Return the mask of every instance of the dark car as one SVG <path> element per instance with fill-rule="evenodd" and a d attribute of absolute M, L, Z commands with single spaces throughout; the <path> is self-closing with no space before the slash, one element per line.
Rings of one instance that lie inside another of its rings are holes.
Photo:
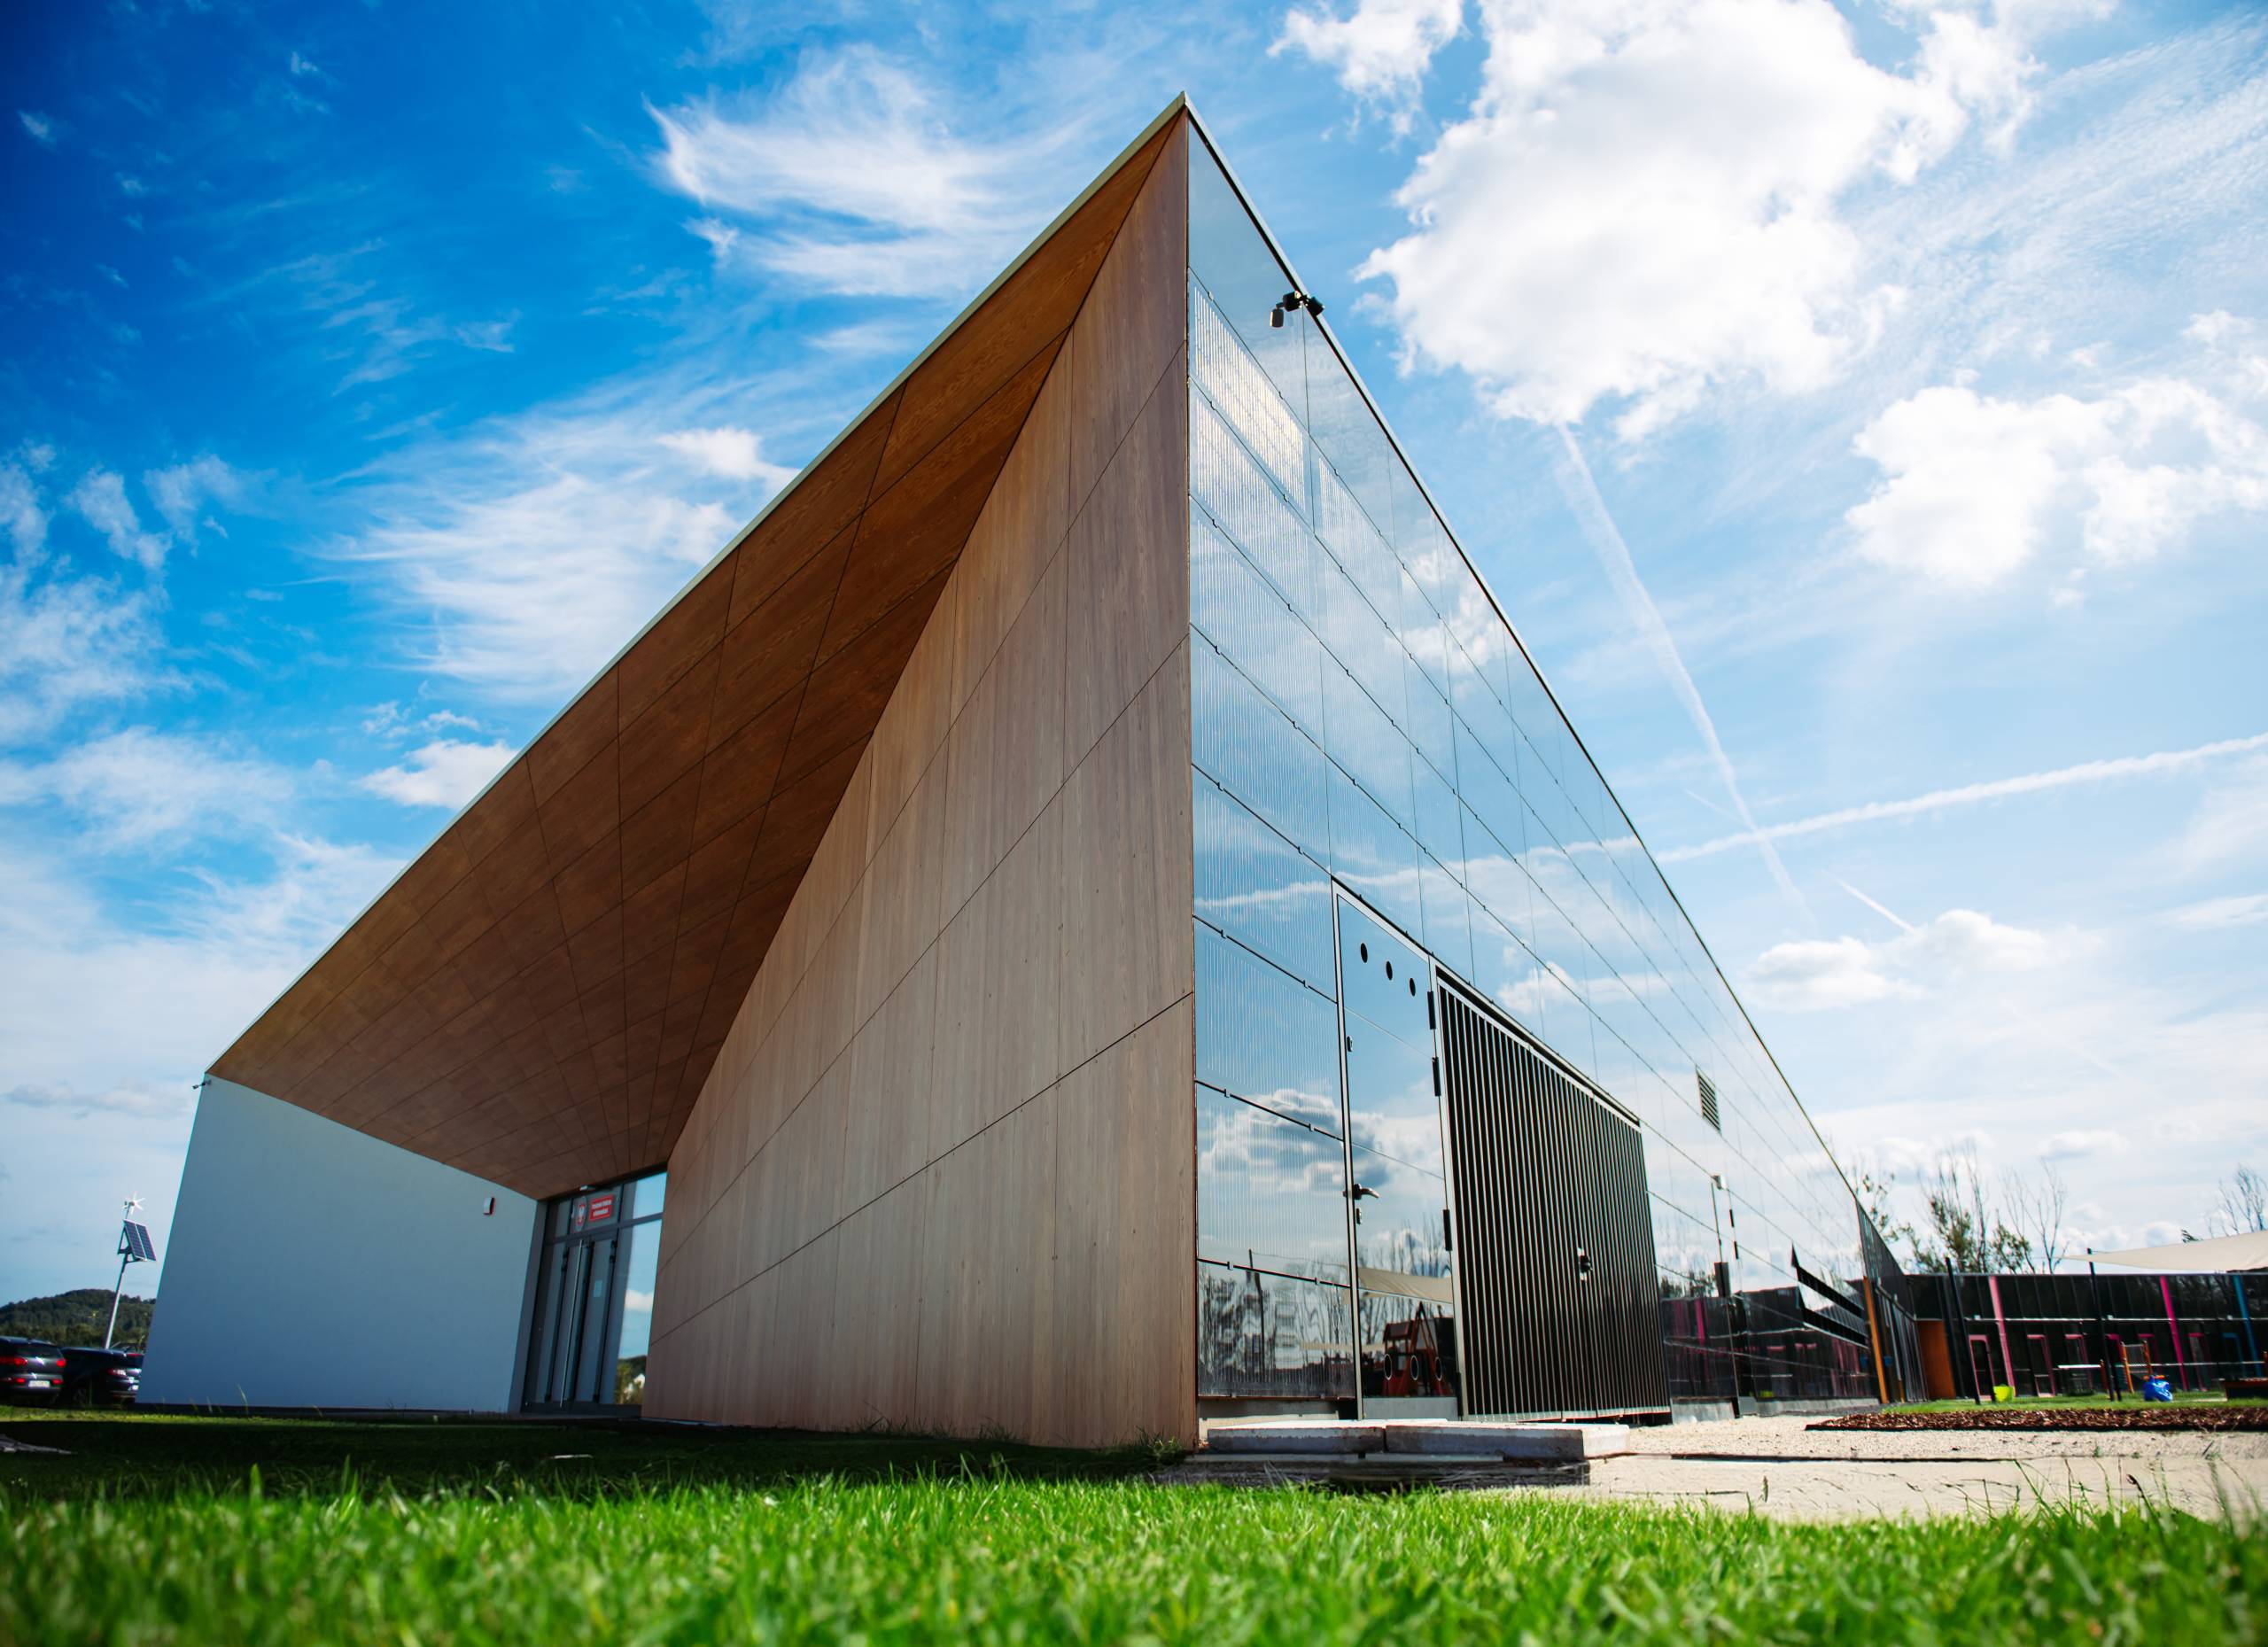
<path fill-rule="evenodd" d="M 0 1401 L 19 1403 L 49 1403 L 58 1398 L 65 1373 L 64 1351 L 53 1344 L 40 1340 L 15 1338 L 0 1338 Z"/>
<path fill-rule="evenodd" d="M 143 1356 L 141 1351 L 89 1348 L 71 1348 L 64 1349 L 64 1376 L 59 1392 L 66 1404 L 128 1404 L 137 1400 Z"/>

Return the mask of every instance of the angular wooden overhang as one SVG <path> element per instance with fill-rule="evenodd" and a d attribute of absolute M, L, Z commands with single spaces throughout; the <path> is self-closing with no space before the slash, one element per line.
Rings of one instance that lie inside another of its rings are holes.
<path fill-rule="evenodd" d="M 214 1065 L 212 1073 L 537 1197 L 664 1161 L 1099 268 L 1183 109 L 1179 98 L 624 651 Z"/>

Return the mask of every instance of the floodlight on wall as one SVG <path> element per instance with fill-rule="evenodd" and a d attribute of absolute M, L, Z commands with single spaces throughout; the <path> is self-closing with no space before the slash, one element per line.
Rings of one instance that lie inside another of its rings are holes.
<path fill-rule="evenodd" d="M 1270 329 L 1282 329 L 1286 313 L 1303 309 L 1319 319 L 1324 312 L 1324 307 L 1321 301 L 1303 291 L 1296 289 L 1286 293 L 1271 309 Z"/>

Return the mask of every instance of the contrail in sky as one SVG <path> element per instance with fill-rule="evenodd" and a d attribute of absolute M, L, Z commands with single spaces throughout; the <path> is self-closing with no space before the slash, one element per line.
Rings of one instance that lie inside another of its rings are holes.
<path fill-rule="evenodd" d="M 1913 816 L 2010 796 L 2141 776 L 2162 775 L 2187 771 L 2225 757 L 2268 749 L 2268 734 L 2212 742 L 2186 750 L 2091 761 L 2059 769 L 1967 785 L 1897 801 L 1870 803 L 1757 829 L 1751 821 L 1749 831 L 1655 853 L 1658 862 L 1678 862 L 1712 856 L 1759 841 L 1776 841 L 1817 834 L 1857 824 Z"/>
<path fill-rule="evenodd" d="M 1709 713 L 1662 617 L 1638 575 L 1630 550 L 1608 511 L 1571 428 L 1557 425 L 1562 454 L 1555 468 L 1560 486 L 1600 563 L 1704 742 L 1746 834 L 1735 839 L 1753 841 L 1783 892 L 1808 916 L 1810 908 L 1786 870 L 1768 835 L 1756 825 Z"/>

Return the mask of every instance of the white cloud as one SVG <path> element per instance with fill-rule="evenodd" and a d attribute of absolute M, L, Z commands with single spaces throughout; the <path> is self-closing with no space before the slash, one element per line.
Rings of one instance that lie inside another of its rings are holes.
<path fill-rule="evenodd" d="M 2143 377 L 2090 398 L 2056 392 L 2029 400 L 1984 395 L 1967 382 L 1926 388 L 1890 406 L 1857 436 L 1853 447 L 1884 475 L 1868 498 L 1846 514 L 1860 555 L 1879 564 L 1956 588 L 1978 589 L 1998 583 L 2047 549 L 2084 565 L 2112 566 L 2146 561 L 2179 545 L 2201 520 L 2225 511 L 2268 511 L 2268 430 L 2243 403 L 2245 375 L 2262 369 L 2227 315 L 2192 326 L 2191 336 L 2239 346 L 2218 367 L 2229 391 L 2185 377 Z"/>
<path fill-rule="evenodd" d="M 694 462 L 703 473 L 735 480 L 759 480 L 773 491 L 793 478 L 795 470 L 764 459 L 761 437 L 750 430 L 727 426 L 667 432 L 659 437 L 662 444 Z"/>
<path fill-rule="evenodd" d="M 1790 1010 L 1807 1010 L 1851 1006 L 1918 991 L 1911 984 L 1891 978 L 1883 971 L 1874 947 L 1854 936 L 1836 939 L 1790 941 L 1768 948 L 1747 971 L 1743 987 L 1761 1003 Z"/>
<path fill-rule="evenodd" d="M 0 523 L 5 525 L 19 563 L 37 555 L 43 548 L 49 519 L 37 486 L 23 468 L 13 462 L 0 462 Z"/>
<path fill-rule="evenodd" d="M 1788 1011 L 1820 1010 L 1930 994 L 1934 987 L 1980 975 L 2029 971 L 2048 963 L 2054 947 L 2047 934 L 2000 923 L 1977 912 L 1955 908 L 1924 924 L 1872 943 L 1854 936 L 1781 943 L 1767 950 L 1747 971 L 1743 986 L 1763 1004 Z"/>
<path fill-rule="evenodd" d="M 1437 52 L 1463 31 L 1464 0 L 1359 0 L 1354 10 L 1343 19 L 1331 11 L 1294 6 L 1285 18 L 1282 34 L 1270 55 L 1293 48 L 1333 70 L 1341 86 L 1364 105 L 1386 108 L 1395 131 L 1406 132 L 1413 122 L 1423 81 Z"/>
<path fill-rule="evenodd" d="M 0 762 L 0 806 L 23 807 L 45 803 L 59 804 L 90 826 L 97 839 L 108 848 L 173 846 L 205 835 L 238 835 L 263 831 L 292 789 L 287 774 L 262 760 L 241 757 L 192 736 L 134 728 L 90 740 L 43 762 Z"/>
<path fill-rule="evenodd" d="M 694 571 L 726 547 L 789 468 L 770 462 L 757 435 L 740 444 L 753 392 L 747 385 L 680 371 L 647 375 L 608 385 L 570 403 L 479 424 L 470 434 L 407 448 L 373 481 L 365 510 L 375 524 L 333 552 L 384 577 L 385 594 L 417 628 L 415 665 L 513 700 L 549 701 L 586 682 Z M 760 392 L 791 402 L 808 393 L 808 385 L 775 375 Z"/>
<path fill-rule="evenodd" d="M 2268 757 L 2254 757 L 2239 763 L 2209 787 L 2170 851 L 2173 866 L 2179 873 L 2191 874 L 2249 858 L 2268 843 Z"/>
<path fill-rule="evenodd" d="M 172 683 L 175 678 L 162 660 L 162 641 L 154 596 L 144 591 L 125 592 L 104 579 L 58 574 L 41 565 L 25 549 L 26 530 L 17 523 L 17 558 L 0 568 L 0 748 L 18 742 L 53 726 L 72 710 L 89 703 L 120 700 Z"/>
<path fill-rule="evenodd" d="M 625 490 L 602 473 L 517 471 L 510 483 L 493 491 L 423 500 L 419 514 L 386 514 L 349 549 L 357 557 L 382 566 L 395 578 L 402 603 L 435 624 L 423 665 L 506 695 L 548 699 L 586 680 L 689 574 L 727 542 L 740 517 L 717 502 L 688 500 L 649 486 Z"/>
<path fill-rule="evenodd" d="M 56 126 L 50 117 L 35 111 L 19 110 L 19 118 L 23 128 L 39 144 L 50 149 L 57 146 Z"/>
<path fill-rule="evenodd" d="M 2043 1140 L 2039 1147 L 2040 1158 L 2047 1161 L 2061 1161 L 2123 1154 L 2128 1148 L 2128 1139 L 2119 1131 L 2105 1129 L 2078 1129 L 2054 1132 Z"/>
<path fill-rule="evenodd" d="M 430 806 L 456 810 L 472 799 L 510 759 L 516 750 L 505 742 L 480 743 L 440 739 L 413 750 L 405 763 L 375 771 L 361 781 L 361 787 L 406 806 Z"/>
<path fill-rule="evenodd" d="M 1935 813 L 2014 796 L 2116 781 L 2133 777 L 2171 775 L 2201 769 L 2227 757 L 2268 749 L 2268 733 L 2174 750 L 2091 761 L 2059 769 L 1961 786 L 1896 801 L 1874 802 L 1765 827 L 1759 833 L 1775 841 L 1832 831 L 1862 824 Z M 1745 832 L 1655 853 L 1660 863 L 1689 861 L 1751 844 L 1754 836 Z"/>
<path fill-rule="evenodd" d="M 68 1085 L 23 1084 L 0 1095 L 0 1101 L 23 1108 L 59 1111 L 80 1118 L 98 1113 L 144 1118 L 178 1115 L 189 1110 L 193 1094 L 185 1085 L 176 1092 L 154 1092 L 145 1085 L 122 1085 L 102 1092 L 82 1092 Z"/>
<path fill-rule="evenodd" d="M 1751 383 L 1791 392 L 1826 385 L 1866 347 L 1902 294 L 1869 278 L 1868 252 L 1842 212 L 1843 197 L 1865 182 L 1901 183 L 1949 152 L 1975 113 L 2020 120 L 2031 37 L 2056 19 L 2060 8 L 1931 4 L 1904 14 L 1923 36 L 1911 72 L 1889 72 L 1862 56 L 1847 21 L 1827 0 L 1491 0 L 1480 13 L 1489 49 L 1482 84 L 1464 118 L 1449 126 L 1399 192 L 1413 232 L 1371 255 L 1361 273 L 1392 283 L 1387 305 L 1410 361 L 1468 372 L 1497 416 L 1578 422 L 1603 401 L 1618 405 L 1620 433 L 1634 439 L 1696 406 L 1713 387 Z"/>
<path fill-rule="evenodd" d="M 232 880 L 202 875 L 151 921 L 144 911 L 128 925 L 93 894 L 73 862 L 55 857 L 49 841 L 15 839 L 0 851 L 0 992 L 8 1001 L 10 1071 L 19 1088 L 73 1096 L 50 1101 L 99 1108 L 103 1094 L 182 1092 L 397 872 L 400 861 L 369 849 L 280 833 L 262 837 L 267 866 Z"/>
<path fill-rule="evenodd" d="M 145 532 L 125 491 L 123 478 L 114 472 L 98 468 L 89 470 L 67 498 L 71 506 L 93 527 L 105 537 L 113 552 L 154 572 L 161 568 L 171 541 L 164 535 Z"/>
<path fill-rule="evenodd" d="M 2232 896 L 2205 900 L 2171 911 L 2165 918 L 2171 925 L 2206 930 L 2268 923 L 2268 893 Z"/>
<path fill-rule="evenodd" d="M 827 289 L 858 294 L 923 295 L 982 280 L 1046 214 L 1055 179 L 1052 160 L 1067 135 L 1058 130 L 1045 144 L 970 139 L 951 130 L 945 106 L 914 74 L 864 47 L 807 59 L 786 88 L 763 102 L 723 104 L 712 97 L 651 113 L 664 144 L 654 164 L 664 185 L 698 202 L 709 214 L 689 226 L 710 243 L 721 266 L 752 266 Z M 727 217 L 754 220 L 764 226 L 743 233 Z"/>
<path fill-rule="evenodd" d="M 246 478 L 221 460 L 207 453 L 184 463 L 147 471 L 143 476 L 143 485 L 160 514 L 181 539 L 194 540 L 200 523 L 200 515 L 209 502 L 232 507 L 239 506 L 246 493 Z M 214 524 L 208 518 L 201 524 Z"/>

